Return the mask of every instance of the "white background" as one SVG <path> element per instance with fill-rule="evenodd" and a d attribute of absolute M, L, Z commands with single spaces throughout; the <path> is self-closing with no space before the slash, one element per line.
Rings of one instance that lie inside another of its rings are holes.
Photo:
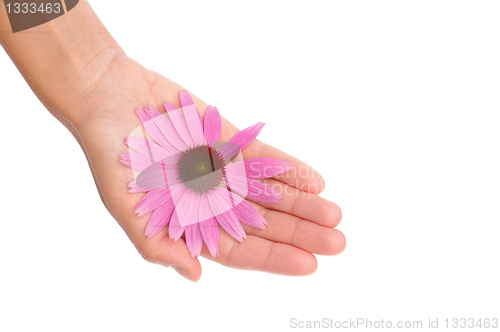
<path fill-rule="evenodd" d="M 0 331 L 204 331 L 211 325 L 222 331 L 290 331 L 290 319 L 309 320 L 363 318 L 387 321 L 429 319 L 499 317 L 499 289 L 500 179 L 499 174 L 500 5 L 494 1 L 167 1 L 91 1 L 95 11 L 130 57 L 174 80 L 214 106 L 241 129 L 261 120 L 268 123 L 259 138 L 304 160 L 321 172 L 327 182 L 323 196 L 339 204 L 345 216 L 338 228 L 347 235 L 347 248 L 341 256 L 319 258 L 319 270 L 310 277 L 288 277 L 229 269 L 202 258 L 203 275 L 197 285 L 184 280 L 171 270 L 145 262 L 101 203 L 84 156 L 75 140 L 42 106 L 4 52 L 0 51 L 1 164 L 0 293 Z"/>

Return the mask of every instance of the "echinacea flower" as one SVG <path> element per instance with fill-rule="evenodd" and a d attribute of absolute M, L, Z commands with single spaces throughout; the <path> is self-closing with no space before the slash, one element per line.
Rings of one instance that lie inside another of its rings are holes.
<path fill-rule="evenodd" d="M 291 163 L 269 158 L 258 158 L 242 160 L 241 150 L 254 140 L 265 124 L 258 123 L 241 131 L 227 142 L 219 142 L 222 129 L 221 119 L 217 108 L 209 106 L 203 121 L 189 93 L 185 90 L 180 92 L 181 110 L 168 103 L 163 103 L 166 113 L 162 114 L 150 105 L 143 110 L 136 107 L 136 112 L 145 130 L 151 139 L 131 136 L 126 138 L 125 142 L 134 152 L 121 155 L 121 162 L 141 173 L 129 185 L 129 193 L 147 192 L 135 209 L 135 213 L 142 216 L 152 212 L 145 230 L 145 236 L 151 238 L 167 225 L 170 238 L 176 241 L 184 234 L 187 246 L 192 256 L 199 256 L 204 242 L 213 257 L 218 256 L 219 225 L 237 241 L 242 242 L 247 237 L 240 223 L 263 229 L 267 222 L 244 198 L 267 203 L 281 203 L 282 194 L 257 179 L 276 176 L 291 170 Z"/>

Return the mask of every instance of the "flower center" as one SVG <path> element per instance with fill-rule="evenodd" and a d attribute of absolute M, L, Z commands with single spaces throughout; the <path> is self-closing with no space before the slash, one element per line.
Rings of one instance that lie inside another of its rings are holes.
<path fill-rule="evenodd" d="M 179 177 L 185 185 L 194 191 L 202 193 L 202 194 L 214 189 L 222 183 L 224 172 L 224 168 L 225 164 L 224 160 L 217 150 L 206 145 L 202 145 L 182 152 L 179 160 L 177 163 L 179 173 Z"/>

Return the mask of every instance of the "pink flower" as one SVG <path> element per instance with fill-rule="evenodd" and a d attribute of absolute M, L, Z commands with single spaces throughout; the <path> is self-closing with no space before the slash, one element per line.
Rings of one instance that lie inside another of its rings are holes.
<path fill-rule="evenodd" d="M 136 108 L 136 112 L 146 131 L 152 140 L 129 136 L 124 141 L 135 153 L 121 154 L 121 162 L 141 173 L 129 185 L 129 193 L 147 192 L 134 211 L 140 216 L 152 212 L 145 230 L 145 236 L 151 238 L 167 225 L 170 238 L 176 241 L 184 234 L 187 246 L 192 256 L 200 256 L 203 241 L 213 256 L 218 256 L 219 225 L 237 241 L 242 242 L 246 235 L 240 223 L 263 229 L 267 222 L 244 198 L 267 203 L 281 203 L 282 196 L 279 192 L 257 180 L 282 174 L 291 170 L 291 164 L 280 160 L 265 158 L 242 160 L 241 150 L 254 140 L 265 124 L 258 123 L 238 133 L 227 142 L 219 142 L 221 131 L 221 120 L 217 108 L 209 106 L 205 114 L 204 123 L 188 92 L 185 90 L 180 92 L 182 112 L 169 103 L 163 103 L 166 113 L 162 114 L 151 106 L 143 110 Z"/>

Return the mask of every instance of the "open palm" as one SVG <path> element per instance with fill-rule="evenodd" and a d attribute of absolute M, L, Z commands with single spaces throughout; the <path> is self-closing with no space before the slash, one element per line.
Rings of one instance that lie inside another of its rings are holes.
<path fill-rule="evenodd" d="M 119 162 L 119 155 L 129 151 L 123 140 L 141 124 L 134 111 L 135 107 L 141 108 L 150 104 L 161 111 L 163 101 L 180 108 L 179 93 L 183 88 L 162 76 L 146 69 L 126 56 L 118 56 L 90 92 L 78 105 L 81 110 L 75 135 L 85 152 L 101 197 L 107 208 L 146 260 L 166 266 L 171 266 L 184 276 L 197 281 L 201 276 L 201 266 L 197 258 L 192 258 L 182 238 L 177 241 L 170 239 L 167 227 L 148 240 L 144 235 L 144 230 L 150 214 L 138 218 L 133 210 L 144 194 L 132 194 L 127 191 L 127 183 L 134 179 L 131 170 Z M 341 232 L 333 228 L 340 222 L 341 212 L 337 205 L 317 196 L 324 186 L 323 179 L 311 168 L 304 163 L 277 149 L 256 140 L 242 150 L 244 159 L 263 157 L 281 159 L 291 162 L 295 169 L 301 170 L 263 181 L 272 186 L 283 194 L 282 204 L 270 204 L 250 202 L 264 217 L 269 222 L 265 230 L 242 225 L 249 237 L 242 243 L 237 242 L 224 231 L 220 229 L 219 256 L 213 258 L 204 246 L 201 255 L 233 268 L 260 270 L 272 273 L 291 275 L 306 275 L 315 271 L 317 262 L 313 254 L 332 255 L 342 252 L 345 246 L 345 238 Z M 223 117 L 221 141 L 229 141 L 239 130 Z M 203 117 L 208 105 L 191 94 L 200 113 Z"/>

